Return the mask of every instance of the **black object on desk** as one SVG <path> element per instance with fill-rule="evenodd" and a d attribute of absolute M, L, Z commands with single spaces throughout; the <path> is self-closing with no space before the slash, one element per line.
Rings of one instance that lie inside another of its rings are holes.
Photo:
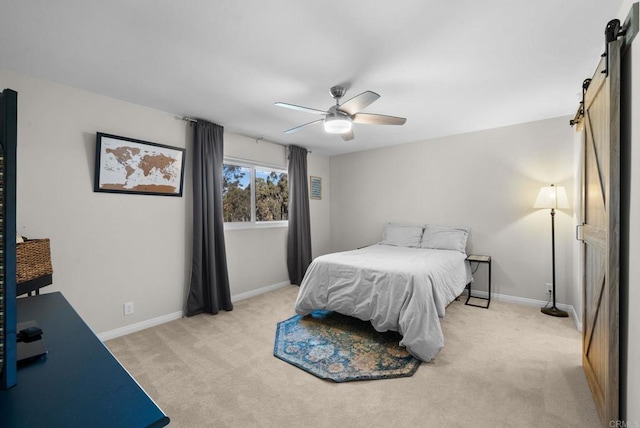
<path fill-rule="evenodd" d="M 43 333 L 35 321 L 27 321 L 25 322 L 17 323 L 17 362 L 19 367 L 30 362 L 46 356 L 47 350 L 45 341 L 42 337 Z"/>
<path fill-rule="evenodd" d="M 471 282 L 467 284 L 468 292 L 468 296 L 465 305 L 473 306 L 488 309 L 490 304 L 491 298 L 491 256 L 481 255 L 469 255 L 466 260 L 470 262 L 482 263 L 486 263 L 488 266 L 488 293 L 487 298 L 472 296 L 471 289 Z M 471 298 L 483 300 L 486 300 L 486 306 L 479 305 L 472 303 L 468 303 Z"/>
<path fill-rule="evenodd" d="M 0 426 L 4 428 L 25 427 L 161 427 L 169 424 L 169 419 L 113 356 L 60 293 L 56 292 L 17 300 L 17 321 L 35 320 L 44 333 L 48 350 L 47 357 L 33 361 L 18 370 L 16 386 L 8 390 L 0 391 Z"/>

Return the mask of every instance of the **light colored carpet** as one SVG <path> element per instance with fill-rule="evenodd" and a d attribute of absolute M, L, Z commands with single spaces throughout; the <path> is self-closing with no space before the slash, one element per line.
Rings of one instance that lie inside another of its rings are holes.
<path fill-rule="evenodd" d="M 464 305 L 462 301 L 451 303 L 442 322 L 446 345 L 432 363 L 423 363 L 413 377 L 343 383 L 322 380 L 274 357 L 273 352 L 276 323 L 292 316 L 298 287 L 290 286 L 236 303 L 233 311 L 181 319 L 106 342 L 107 346 L 170 418 L 174 427 L 332 427 L 339 426 L 362 427 L 599 427 L 599 420 L 581 365 L 581 338 L 572 320 L 545 316 L 536 308 L 493 301 L 489 310 Z"/>

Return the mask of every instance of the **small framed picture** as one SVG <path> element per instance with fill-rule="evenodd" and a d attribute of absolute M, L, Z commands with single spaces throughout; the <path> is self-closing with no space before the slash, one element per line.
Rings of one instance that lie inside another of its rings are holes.
<path fill-rule="evenodd" d="M 181 197 L 183 191 L 185 156 L 185 149 L 144 141 L 102 133 L 97 133 L 96 140 L 96 149 L 94 191 L 120 193 L 173 196 Z"/>
<path fill-rule="evenodd" d="M 322 198 L 322 177 L 310 176 L 310 199 L 314 199 L 321 200 Z"/>

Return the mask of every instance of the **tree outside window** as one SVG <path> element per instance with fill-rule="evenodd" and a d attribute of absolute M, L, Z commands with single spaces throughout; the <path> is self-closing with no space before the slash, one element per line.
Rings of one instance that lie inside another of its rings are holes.
<path fill-rule="evenodd" d="M 255 183 L 256 217 L 256 221 L 279 221 L 288 220 L 288 178 L 287 173 L 255 168 Z"/>
<path fill-rule="evenodd" d="M 223 217 L 225 223 L 234 223 L 279 222 L 288 220 L 288 176 L 286 172 L 266 167 L 238 164 L 226 161 L 223 165 Z"/>
<path fill-rule="evenodd" d="M 251 222 L 251 169 L 248 167 L 224 163 L 223 166 L 223 216 L 224 222 Z"/>

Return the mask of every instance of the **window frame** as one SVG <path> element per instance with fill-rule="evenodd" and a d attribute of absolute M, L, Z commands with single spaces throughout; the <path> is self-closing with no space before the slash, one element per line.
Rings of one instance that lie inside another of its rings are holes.
<path fill-rule="evenodd" d="M 260 221 L 256 221 L 256 169 L 271 171 L 278 173 L 286 173 L 288 178 L 288 171 L 286 167 L 278 165 L 225 156 L 223 159 L 223 164 L 229 164 L 235 166 L 242 167 L 250 169 L 250 185 L 251 191 L 250 198 L 251 208 L 250 206 L 251 220 L 247 222 L 223 222 L 224 230 L 251 229 L 278 228 L 288 227 L 288 220 Z"/>

